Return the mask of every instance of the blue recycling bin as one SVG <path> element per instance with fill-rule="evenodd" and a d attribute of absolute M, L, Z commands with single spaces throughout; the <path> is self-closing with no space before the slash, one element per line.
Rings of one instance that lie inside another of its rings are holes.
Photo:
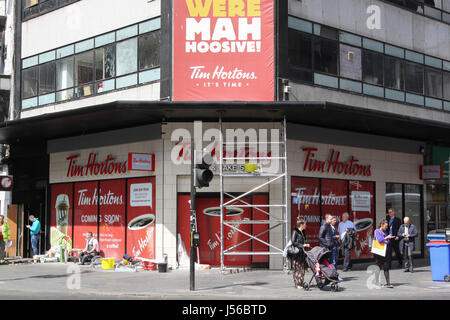
<path fill-rule="evenodd" d="M 445 281 L 446 276 L 450 277 L 450 243 L 443 241 L 430 241 L 426 246 L 430 248 L 430 258 L 432 278 L 433 281 Z"/>

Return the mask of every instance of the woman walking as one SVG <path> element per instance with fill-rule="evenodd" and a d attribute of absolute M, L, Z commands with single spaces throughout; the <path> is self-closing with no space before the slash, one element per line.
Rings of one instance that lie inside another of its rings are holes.
<path fill-rule="evenodd" d="M 297 289 L 303 289 L 302 285 L 304 281 L 305 269 L 305 259 L 304 248 L 310 247 L 310 245 L 306 243 L 306 236 L 305 232 L 306 226 L 306 221 L 302 218 L 298 217 L 296 223 L 296 227 L 293 232 L 291 241 L 293 246 L 299 249 L 299 252 L 296 254 L 291 256 L 294 283 Z"/>
<path fill-rule="evenodd" d="M 384 275 L 386 280 L 386 284 L 381 287 L 392 288 L 394 287 L 390 283 L 389 267 L 392 256 L 392 247 L 390 243 L 390 239 L 395 238 L 394 236 L 388 234 L 389 222 L 385 219 L 383 219 L 379 222 L 378 227 L 375 231 L 375 237 L 378 242 L 386 245 L 386 253 L 384 257 L 376 254 L 374 254 L 377 266 L 384 271 Z"/>

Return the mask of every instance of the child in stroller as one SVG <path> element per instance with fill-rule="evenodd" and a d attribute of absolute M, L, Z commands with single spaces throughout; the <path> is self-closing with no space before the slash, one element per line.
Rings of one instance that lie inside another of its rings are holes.
<path fill-rule="evenodd" d="M 327 285 L 331 283 L 331 287 L 332 291 L 337 292 L 339 289 L 338 284 L 340 281 L 339 275 L 335 267 L 326 260 L 326 256 L 331 252 L 327 249 L 322 247 L 314 247 L 309 251 L 305 251 L 306 261 L 309 267 L 313 271 L 313 275 L 308 283 L 304 282 L 303 287 L 305 290 L 309 290 L 312 281 L 314 278 L 320 290 Z"/>

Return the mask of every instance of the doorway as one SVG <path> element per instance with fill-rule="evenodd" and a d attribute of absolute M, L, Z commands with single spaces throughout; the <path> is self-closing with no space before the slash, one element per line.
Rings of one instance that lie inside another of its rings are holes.
<path fill-rule="evenodd" d="M 450 226 L 450 209 L 447 203 L 428 203 L 427 208 L 426 219 L 427 231 L 429 232 L 433 230 L 449 228 Z"/>

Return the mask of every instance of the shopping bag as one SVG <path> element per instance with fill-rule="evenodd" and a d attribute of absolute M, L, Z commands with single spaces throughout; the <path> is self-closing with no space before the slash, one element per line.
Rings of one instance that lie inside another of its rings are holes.
<path fill-rule="evenodd" d="M 371 252 L 374 254 L 384 257 L 386 256 L 386 251 L 387 247 L 385 243 L 381 243 L 379 242 L 375 239 L 373 239 L 372 244 Z"/>

